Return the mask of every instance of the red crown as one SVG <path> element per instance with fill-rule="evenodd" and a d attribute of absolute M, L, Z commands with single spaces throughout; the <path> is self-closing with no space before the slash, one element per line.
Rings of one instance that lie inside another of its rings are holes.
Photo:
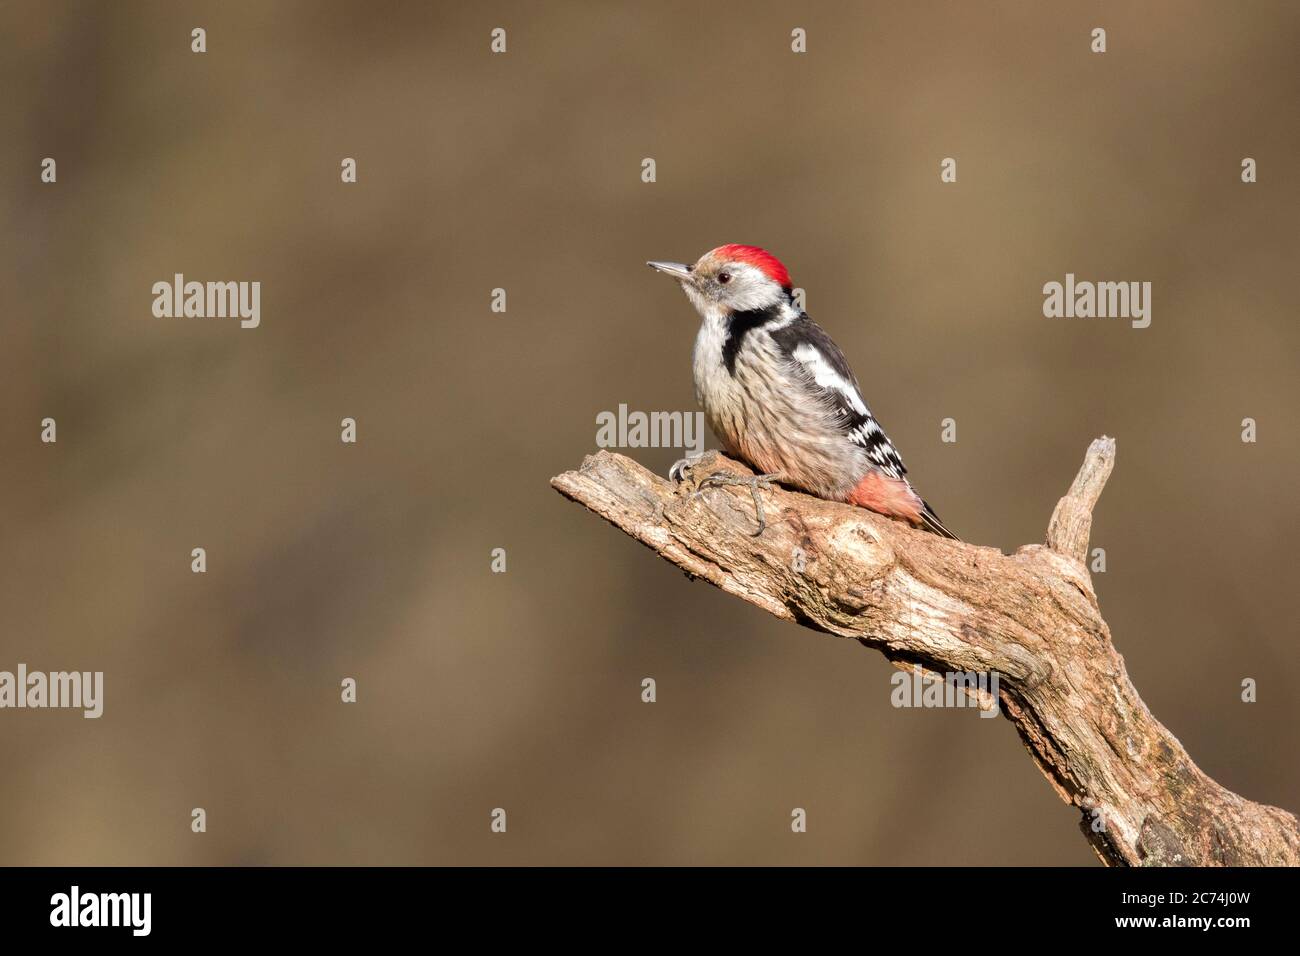
<path fill-rule="evenodd" d="M 792 284 L 787 269 L 775 256 L 760 247 L 738 244 L 727 244 L 713 250 L 713 254 L 727 260 L 749 264 L 757 268 L 784 288 L 790 288 Z"/>

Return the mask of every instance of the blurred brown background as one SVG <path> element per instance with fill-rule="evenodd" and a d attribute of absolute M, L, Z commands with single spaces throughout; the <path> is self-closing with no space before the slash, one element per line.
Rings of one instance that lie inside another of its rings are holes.
<path fill-rule="evenodd" d="M 105 715 L 97 722 L 68 711 L 0 711 L 0 862 L 11 864 L 727 864 L 1094 864 L 1090 849 L 1005 720 L 890 707 L 889 665 L 855 644 L 797 630 L 684 575 L 550 490 L 547 479 L 593 452 L 598 411 L 695 409 L 688 360 L 697 322 L 683 295 L 642 265 L 647 258 L 691 259 L 725 241 L 769 246 L 808 292 L 808 310 L 840 341 L 924 494 L 965 539 L 1009 549 L 1038 539 L 1094 436 L 1118 436 L 1119 462 L 1095 518 L 1110 569 L 1096 580 L 1103 608 L 1139 692 L 1209 774 L 1243 795 L 1300 811 L 1295 588 L 1297 429 L 1296 234 L 1300 15 L 1291 3 L 399 4 L 16 2 L 0 7 L 0 198 L 8 233 L 2 262 L 0 668 L 105 670 Z M 1153 282 L 1153 325 L 1043 318 L 1041 286 L 1065 276 Z M 261 280 L 263 323 L 151 317 L 151 284 L 179 272 L 198 280 Z M 662 473 L 675 451 L 629 452 Z M 489 30 L 508 29 L 508 54 L 489 54 Z M 508 809 L 508 835 L 488 832 L 492 807 Z M 343 416 L 359 420 L 358 445 L 338 441 Z M 358 678 L 359 703 L 339 703 L 342 677 Z M 808 808 L 809 833 L 790 834 L 793 806 Z M 58 184 L 38 182 L 44 156 L 58 159 Z M 1092 27 L 1107 28 L 1109 53 L 1089 52 Z M 1239 702 L 1242 678 L 1259 680 L 1259 703 Z M 58 444 L 39 443 L 43 417 L 58 419 Z M 1242 157 L 1259 161 L 1259 183 L 1240 183 Z M 194 546 L 208 548 L 208 574 L 189 571 Z M 939 183 L 944 156 L 958 159 L 958 183 Z M 808 30 L 808 54 L 789 52 L 793 27 Z M 359 160 L 359 183 L 339 183 L 346 156 Z M 658 703 L 640 703 L 642 677 L 658 680 Z M 489 573 L 494 547 L 508 549 L 508 573 Z M 195 806 L 207 808 L 209 833 L 189 832 Z M 194 26 L 208 30 L 208 53 L 189 52 Z M 641 158 L 657 159 L 658 183 L 640 182 Z M 1245 416 L 1259 421 L 1258 444 L 1239 440 Z M 508 313 L 488 311 L 496 286 L 508 289 Z M 958 420 L 957 444 L 940 442 L 942 418 Z"/>

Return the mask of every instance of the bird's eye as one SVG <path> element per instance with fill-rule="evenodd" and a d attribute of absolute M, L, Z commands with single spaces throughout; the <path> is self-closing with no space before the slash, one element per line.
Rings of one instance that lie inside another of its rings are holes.
<path fill-rule="evenodd" d="M 717 279 L 720 283 L 724 284 L 728 283 L 731 279 L 730 273 L 724 271 L 718 274 Z"/>

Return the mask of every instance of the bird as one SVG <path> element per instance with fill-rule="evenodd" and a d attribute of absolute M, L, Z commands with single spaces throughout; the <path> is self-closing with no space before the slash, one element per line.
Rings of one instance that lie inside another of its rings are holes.
<path fill-rule="evenodd" d="M 760 535 L 766 526 L 758 489 L 783 484 L 827 500 L 858 506 L 946 538 L 958 540 L 911 484 L 901 456 L 867 406 L 857 380 L 839 346 L 797 304 L 788 270 L 775 255 L 755 245 L 727 244 L 708 251 L 692 265 L 668 261 L 647 261 L 649 267 L 676 280 L 702 319 L 693 350 L 693 385 L 707 422 L 726 453 L 758 472 L 749 479 L 722 472 L 711 475 L 697 485 L 748 484 L 753 495 Z M 682 459 L 669 470 L 671 479 L 682 481 L 695 459 Z"/>

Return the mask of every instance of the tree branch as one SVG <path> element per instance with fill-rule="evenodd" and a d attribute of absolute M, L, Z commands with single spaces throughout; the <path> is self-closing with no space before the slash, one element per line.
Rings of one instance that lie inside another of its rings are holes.
<path fill-rule="evenodd" d="M 939 538 L 861 509 L 778 488 L 761 492 L 769 525 L 760 537 L 749 488 L 730 486 L 696 489 L 658 477 L 624 456 L 602 451 L 551 481 L 558 492 L 590 509 L 679 567 L 783 619 L 876 648 L 897 666 L 938 674 L 984 672 L 998 675 L 997 701 L 1057 794 L 1081 813 L 1081 830 L 1104 862 L 1113 865 L 1300 865 L 1300 825 L 1291 813 L 1244 799 L 1217 784 L 1197 767 L 1174 736 L 1152 716 L 1133 687 L 1102 618 L 1085 564 L 1093 509 L 1114 464 L 1115 442 L 1106 437 L 1093 442 L 1081 469 L 1051 518 L 1046 545 L 1027 545 L 1012 553 Z M 692 477 L 726 471 L 748 476 L 747 468 L 711 452 L 692 469 Z"/>

